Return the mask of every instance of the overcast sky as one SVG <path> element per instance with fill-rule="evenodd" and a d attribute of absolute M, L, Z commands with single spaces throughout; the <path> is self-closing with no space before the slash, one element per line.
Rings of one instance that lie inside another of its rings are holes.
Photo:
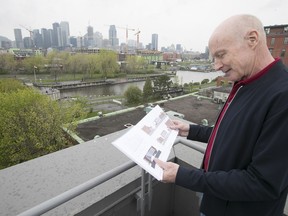
<path fill-rule="evenodd" d="M 145 45 L 151 42 L 151 36 L 154 32 L 158 34 L 159 50 L 162 46 L 166 47 L 172 45 L 181 44 L 185 49 L 204 52 L 206 46 L 210 35 L 216 26 L 223 20 L 234 14 L 245 13 L 253 14 L 260 18 L 265 26 L 270 25 L 288 24 L 288 0 L 140 0 L 47 0 L 0 0 L 0 35 L 15 41 L 13 29 L 19 28 L 23 25 L 31 29 L 52 28 L 52 23 L 64 21 L 68 21 L 70 26 L 70 34 L 74 36 L 84 35 L 88 25 L 91 25 L 95 31 L 100 31 L 104 38 L 108 38 L 108 33 L 109 25 L 132 28 L 141 30 L 140 41 Z M 117 35 L 121 42 L 125 42 L 125 30 L 118 28 Z M 129 31 L 129 39 L 136 39 L 135 32 Z M 22 33 L 23 37 L 28 36 L 28 31 L 22 28 Z"/>

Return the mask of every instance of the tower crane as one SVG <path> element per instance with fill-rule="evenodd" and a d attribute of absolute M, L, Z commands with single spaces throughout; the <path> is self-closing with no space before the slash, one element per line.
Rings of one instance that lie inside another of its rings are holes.
<path fill-rule="evenodd" d="M 128 42 L 128 31 L 135 31 L 135 29 L 126 27 L 123 27 L 115 26 L 116 28 L 125 29 L 126 31 L 126 45 Z"/>
<path fill-rule="evenodd" d="M 29 32 L 32 45 L 33 49 L 34 47 L 34 35 L 32 30 L 27 28 L 27 27 L 24 26 L 20 24 L 20 26 Z"/>
<path fill-rule="evenodd" d="M 142 32 L 138 29 L 136 33 L 134 35 L 138 36 L 137 37 L 137 44 L 136 47 L 137 45 L 136 49 L 139 49 L 139 34 Z"/>
<path fill-rule="evenodd" d="M 128 53 L 128 31 L 134 31 L 136 30 L 132 28 L 128 28 L 126 25 L 126 27 L 116 26 L 114 27 L 121 29 L 125 29 L 126 31 L 126 42 L 125 53 Z"/>

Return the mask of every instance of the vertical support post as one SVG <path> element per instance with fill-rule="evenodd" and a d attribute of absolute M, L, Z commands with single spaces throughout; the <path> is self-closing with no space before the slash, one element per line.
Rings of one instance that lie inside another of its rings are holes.
<path fill-rule="evenodd" d="M 152 175 L 148 174 L 148 193 L 149 207 L 148 206 L 150 212 L 151 209 L 152 203 Z"/>
<path fill-rule="evenodd" d="M 143 169 L 142 168 L 141 175 L 142 173 L 141 178 L 141 216 L 144 216 L 145 214 L 145 170 Z"/>

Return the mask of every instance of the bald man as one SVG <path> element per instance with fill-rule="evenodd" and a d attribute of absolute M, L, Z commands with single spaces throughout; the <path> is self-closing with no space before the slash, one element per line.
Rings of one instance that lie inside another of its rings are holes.
<path fill-rule="evenodd" d="M 223 71 L 227 79 L 234 82 L 232 90 L 218 117 L 214 127 L 186 124 L 176 120 L 174 128 L 179 130 L 179 135 L 191 140 L 206 142 L 207 146 L 201 169 L 183 167 L 171 162 L 165 162 L 155 159 L 156 163 L 163 169 L 163 182 L 172 183 L 196 191 L 204 193 L 200 209 L 204 216 L 282 216 L 287 196 L 288 186 L 288 71 L 280 59 L 273 59 L 266 45 L 266 38 L 263 26 L 259 19 L 250 15 L 237 15 L 227 19 L 216 28 L 209 41 L 209 49 L 214 61 L 215 70 Z"/>

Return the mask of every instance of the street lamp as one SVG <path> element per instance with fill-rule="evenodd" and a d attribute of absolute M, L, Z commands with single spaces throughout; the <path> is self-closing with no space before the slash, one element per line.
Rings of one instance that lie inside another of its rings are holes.
<path fill-rule="evenodd" d="M 37 68 L 34 64 L 34 83 L 36 83 L 36 70 Z"/>

